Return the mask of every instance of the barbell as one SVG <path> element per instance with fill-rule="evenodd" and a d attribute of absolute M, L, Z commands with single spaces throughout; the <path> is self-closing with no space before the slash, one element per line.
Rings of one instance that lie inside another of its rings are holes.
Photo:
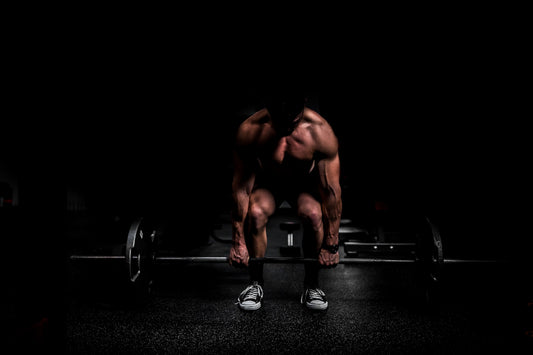
<path fill-rule="evenodd" d="M 165 256 L 157 255 L 158 233 L 156 227 L 151 225 L 149 219 L 141 217 L 134 220 L 130 225 L 126 242 L 124 255 L 70 255 L 69 259 L 73 261 L 108 260 L 117 260 L 125 263 L 127 270 L 128 282 L 134 285 L 136 292 L 141 292 L 149 295 L 154 273 L 154 267 L 159 264 L 214 263 L 229 263 L 228 256 Z M 416 249 L 406 258 L 347 257 L 339 259 L 339 264 L 394 264 L 415 263 L 426 290 L 426 300 L 429 301 L 430 294 L 439 282 L 443 264 L 480 263 L 495 263 L 499 260 L 459 259 L 444 259 L 442 240 L 438 226 L 430 218 L 425 218 L 427 233 L 420 233 L 417 244 L 405 243 L 361 243 L 376 249 L 385 248 L 391 248 L 397 245 L 411 245 Z M 249 263 L 282 264 L 293 264 L 316 263 L 318 259 L 297 257 L 265 257 L 261 258 L 251 258 Z"/>

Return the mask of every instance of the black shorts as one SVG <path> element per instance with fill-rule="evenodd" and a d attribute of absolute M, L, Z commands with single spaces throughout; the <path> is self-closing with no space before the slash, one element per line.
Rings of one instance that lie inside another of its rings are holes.
<path fill-rule="evenodd" d="M 296 208 L 297 200 L 299 195 L 304 192 L 310 194 L 318 201 L 320 201 L 319 184 L 320 182 L 317 170 L 317 168 L 308 175 L 296 178 L 283 178 L 268 176 L 261 174 L 257 174 L 253 190 L 261 189 L 265 189 L 271 192 L 275 200 L 276 207 L 279 207 L 283 201 L 287 201 L 291 207 Z"/>

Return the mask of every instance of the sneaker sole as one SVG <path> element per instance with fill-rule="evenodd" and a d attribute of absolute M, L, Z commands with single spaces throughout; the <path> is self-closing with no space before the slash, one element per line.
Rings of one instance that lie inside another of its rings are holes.
<path fill-rule="evenodd" d="M 325 303 L 321 305 L 312 304 L 308 303 L 305 303 L 306 307 L 313 310 L 326 310 L 328 307 L 328 302 Z"/>
<path fill-rule="evenodd" d="M 239 304 L 240 309 L 248 311 L 258 310 L 257 309 L 261 308 L 261 303 L 256 303 L 258 304 L 250 305 L 245 305 Z"/>

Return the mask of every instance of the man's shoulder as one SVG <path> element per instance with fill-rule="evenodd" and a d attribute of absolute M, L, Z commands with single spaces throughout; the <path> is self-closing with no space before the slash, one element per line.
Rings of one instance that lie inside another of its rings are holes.
<path fill-rule="evenodd" d="M 255 144 L 253 143 L 258 143 L 262 136 L 264 136 L 266 117 L 267 119 L 267 113 L 266 109 L 262 109 L 253 114 L 243 121 L 238 127 L 236 137 L 236 144 L 239 146 L 247 146 Z"/>
<path fill-rule="evenodd" d="M 314 110 L 306 107 L 304 110 L 304 118 L 307 122 L 311 124 L 312 127 L 319 127 L 331 129 L 331 127 L 329 123 L 321 114 Z"/>
<path fill-rule="evenodd" d="M 324 154 L 326 156 L 335 156 L 338 152 L 338 141 L 336 135 L 328 121 L 316 111 L 306 108 L 304 114 L 305 119 L 309 124 L 309 129 L 311 130 L 315 143 L 317 151 Z"/>

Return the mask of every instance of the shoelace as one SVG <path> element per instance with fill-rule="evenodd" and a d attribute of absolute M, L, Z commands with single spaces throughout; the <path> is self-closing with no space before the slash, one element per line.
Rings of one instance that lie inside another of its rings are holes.
<path fill-rule="evenodd" d="M 245 301 L 248 300 L 254 300 L 261 296 L 261 288 L 258 284 L 253 284 L 249 286 L 240 294 L 239 300 Z"/>
<path fill-rule="evenodd" d="M 308 292 L 308 299 L 311 300 L 323 300 L 324 294 L 320 289 L 309 289 Z"/>

